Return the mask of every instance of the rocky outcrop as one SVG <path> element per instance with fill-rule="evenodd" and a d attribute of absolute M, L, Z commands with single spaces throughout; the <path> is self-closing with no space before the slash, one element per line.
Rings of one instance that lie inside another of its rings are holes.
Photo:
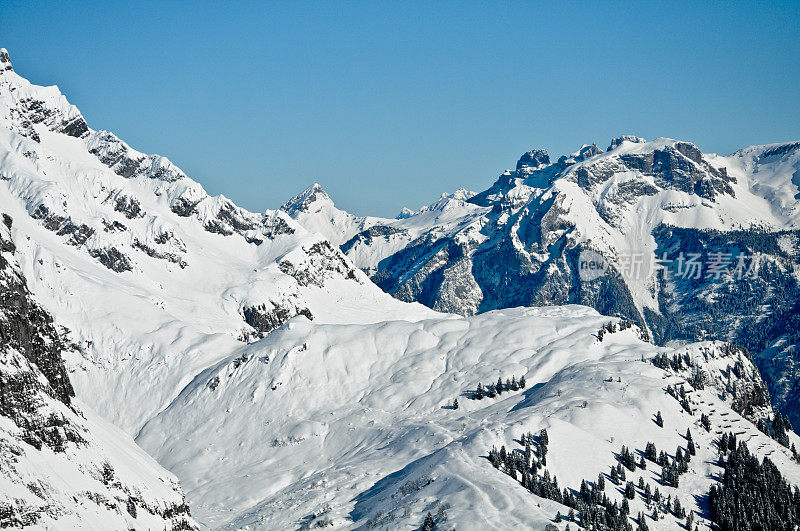
<path fill-rule="evenodd" d="M 157 465 L 120 433 L 111 450 L 98 441 L 98 433 L 112 433 L 106 425 L 96 434 L 96 426 L 73 402 L 74 392 L 62 359 L 63 352 L 79 350 L 69 341 L 66 330 L 56 328 L 51 316 L 34 301 L 14 257 L 16 250 L 9 233 L 14 221 L 4 214 L 0 230 L 0 416 L 11 421 L 0 426 L 0 470 L 3 480 L 0 490 L 0 527 L 29 527 L 55 528 L 96 527 L 132 529 L 162 528 L 171 529 L 197 529 L 177 482 L 165 472 L 159 477 Z M 120 460 L 120 455 L 140 461 L 129 463 Z M 157 492 L 169 493 L 163 498 Z M 131 466 L 138 470 L 131 475 Z"/>

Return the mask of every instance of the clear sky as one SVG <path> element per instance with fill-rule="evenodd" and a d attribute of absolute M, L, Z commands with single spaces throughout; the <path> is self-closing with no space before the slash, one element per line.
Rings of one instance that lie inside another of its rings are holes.
<path fill-rule="evenodd" d="M 276 207 L 314 181 L 319 181 L 341 207 L 360 214 L 393 216 L 404 206 L 416 208 L 455 188 L 485 189 L 526 150 L 543 146 L 556 157 L 593 141 L 604 149 L 612 137 L 626 132 L 652 139 L 663 135 L 695 142 L 702 150 L 727 153 L 747 145 L 800 139 L 800 3 L 612 3 L 432 2 L 186 2 L 37 2 L 0 0 L 0 47 L 8 47 L 15 70 L 37 84 L 58 84 L 94 128 L 111 130 L 140 151 L 166 155 L 213 193 L 223 193 L 253 211 Z"/>

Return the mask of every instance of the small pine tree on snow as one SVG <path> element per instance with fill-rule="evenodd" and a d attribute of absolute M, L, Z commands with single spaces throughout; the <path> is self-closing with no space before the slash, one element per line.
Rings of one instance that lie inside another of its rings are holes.
<path fill-rule="evenodd" d="M 657 450 L 653 442 L 647 442 L 646 447 L 644 455 L 647 459 L 651 461 L 656 462 L 657 456 Z"/>
<path fill-rule="evenodd" d="M 691 531 L 692 529 L 693 524 L 694 520 L 694 516 L 693 512 L 690 511 L 687 517 L 686 518 L 686 524 L 685 526 L 687 530 Z"/>
<path fill-rule="evenodd" d="M 643 490 L 645 487 L 645 485 L 643 477 L 639 476 L 638 488 Z"/>
<path fill-rule="evenodd" d="M 520 378 L 519 382 L 519 386 L 521 389 L 525 389 L 526 385 L 526 381 L 524 375 Z"/>
<path fill-rule="evenodd" d="M 501 377 L 498 377 L 498 380 L 496 386 L 496 392 L 499 394 L 497 395 L 502 394 L 503 390 L 503 383 Z"/>
<path fill-rule="evenodd" d="M 677 496 L 674 500 L 673 507 L 673 513 L 676 517 L 677 518 L 683 518 L 685 515 L 684 511 L 680 502 Z"/>
<path fill-rule="evenodd" d="M 664 424 L 664 422 L 660 411 L 658 411 L 656 415 L 655 423 L 660 427 L 663 428 Z"/>
<path fill-rule="evenodd" d="M 702 415 L 701 413 L 701 424 L 704 429 L 708 432 L 710 431 L 711 424 L 710 423 L 710 418 L 707 414 L 703 413 Z"/>
<path fill-rule="evenodd" d="M 540 433 L 540 437 L 539 441 L 541 445 L 546 446 L 549 444 L 549 437 L 546 429 L 542 429 Z"/>
<path fill-rule="evenodd" d="M 422 527 L 422 531 L 431 531 L 433 530 L 435 526 L 435 522 L 433 516 L 430 511 L 428 512 L 424 520 Z"/>
<path fill-rule="evenodd" d="M 646 484 L 644 488 L 644 500 L 647 505 L 651 504 L 652 499 L 652 495 L 651 491 L 650 486 L 649 484 Z"/>
<path fill-rule="evenodd" d="M 560 523 L 562 520 L 563 519 L 561 515 L 560 511 L 558 511 L 555 517 L 555 520 L 553 520 L 557 523 Z"/>
<path fill-rule="evenodd" d="M 687 441 L 693 441 L 691 433 L 690 428 L 687 427 L 686 437 Z"/>
<path fill-rule="evenodd" d="M 637 526 L 636 531 L 649 531 L 649 529 L 646 523 L 644 514 L 640 512 L 637 517 Z"/>
<path fill-rule="evenodd" d="M 625 493 L 625 497 L 631 500 L 635 499 L 636 490 L 635 492 L 635 487 L 633 483 L 629 481 L 629 482 L 626 483 Z"/>
<path fill-rule="evenodd" d="M 457 397 L 453 402 L 453 406 L 452 406 L 454 410 L 455 410 L 459 409 L 459 405 Z"/>
<path fill-rule="evenodd" d="M 476 390 L 475 397 L 478 401 L 479 400 L 483 399 L 484 395 L 484 389 L 481 383 L 478 383 Z"/>
<path fill-rule="evenodd" d="M 623 498 L 623 500 L 620 507 L 620 513 L 624 515 L 628 515 L 630 512 L 630 507 L 627 498 Z"/>
<path fill-rule="evenodd" d="M 495 398 L 497 395 L 497 393 L 494 386 L 490 384 L 487 389 L 487 396 L 490 398 Z"/>
<path fill-rule="evenodd" d="M 687 445 L 687 453 L 692 456 L 696 455 L 696 448 L 693 441 L 690 440 Z"/>
<path fill-rule="evenodd" d="M 575 520 L 575 513 L 573 508 L 570 508 L 570 510 L 567 516 L 567 518 L 570 522 L 574 522 Z"/>
<path fill-rule="evenodd" d="M 644 456 L 641 456 L 640 459 L 639 465 L 638 465 L 640 469 L 645 470 L 647 465 L 646 466 L 646 461 Z"/>
<path fill-rule="evenodd" d="M 616 467 L 612 467 L 610 475 L 610 481 L 616 485 L 620 484 L 619 483 L 619 478 Z"/>
<path fill-rule="evenodd" d="M 511 384 L 510 383 L 511 390 L 515 391 L 519 390 L 519 387 L 515 377 L 512 377 Z"/>
<path fill-rule="evenodd" d="M 599 474 L 598 477 L 597 483 L 596 483 L 598 490 L 603 491 L 605 490 L 605 480 L 602 474 Z"/>
<path fill-rule="evenodd" d="M 505 390 L 511 390 L 511 382 L 507 377 L 505 384 Z"/>

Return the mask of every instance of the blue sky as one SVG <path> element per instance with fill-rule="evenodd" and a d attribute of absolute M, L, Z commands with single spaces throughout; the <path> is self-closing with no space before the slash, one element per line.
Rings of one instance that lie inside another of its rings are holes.
<path fill-rule="evenodd" d="M 541 146 L 557 157 L 594 141 L 604 149 L 613 136 L 627 132 L 650 138 L 665 136 L 692 141 L 703 150 L 728 153 L 746 145 L 800 139 L 800 3 L 606 3 L 436 2 L 304 2 L 122 3 L 19 2 L 0 0 L 0 47 L 8 47 L 16 71 L 38 84 L 58 84 L 94 128 L 111 130 L 139 150 L 167 155 L 212 193 L 223 193 L 253 211 L 276 207 L 314 181 L 320 181 L 340 207 L 362 214 L 393 216 L 404 206 L 415 208 L 457 188 L 485 189 L 528 148 Z"/>

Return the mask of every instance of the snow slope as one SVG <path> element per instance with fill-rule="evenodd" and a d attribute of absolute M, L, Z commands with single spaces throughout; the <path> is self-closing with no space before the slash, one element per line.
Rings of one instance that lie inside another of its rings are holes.
<path fill-rule="evenodd" d="M 190 516 L 178 481 L 136 445 L 130 437 L 100 418 L 73 396 L 73 392 L 63 364 L 62 353 L 72 348 L 64 332 L 56 330 L 50 316 L 33 301 L 18 267 L 8 229 L 13 220 L 3 213 L 0 229 L 0 527 L 50 529 L 197 529 L 196 524 Z"/>
<path fill-rule="evenodd" d="M 491 466 L 485 456 L 493 445 L 513 448 L 521 433 L 548 428 L 551 444 L 547 468 L 564 487 L 579 488 L 581 480 L 608 473 L 622 445 L 642 450 L 649 440 L 672 455 L 690 427 L 698 442 L 698 454 L 678 490 L 658 485 L 660 468 L 651 463 L 643 478 L 703 514 L 702 499 L 717 472 L 714 440 L 723 429 L 746 433 L 749 445 L 762 456 L 769 455 L 796 485 L 800 480 L 800 468 L 788 452 L 731 409 L 733 393 L 720 400 L 722 388 L 707 387 L 690 395 L 695 414 L 690 416 L 664 389 L 669 384 L 686 381 L 687 374 L 661 370 L 642 360 L 661 352 L 687 354 L 702 366 L 710 381 L 721 383 L 739 356 L 724 357 L 719 343 L 694 344 L 675 351 L 640 342 L 635 328 L 608 335 L 600 343 L 593 334 L 609 319 L 583 306 L 497 310 L 470 318 L 443 316 L 418 322 L 394 321 L 368 325 L 316 325 L 301 317 L 198 375 L 172 404 L 146 425 L 136 441 L 182 478 L 194 511 L 210 526 L 229 529 L 288 529 L 328 522 L 339 528 L 358 528 L 379 522 L 381 527 L 394 529 L 420 526 L 423 516 L 445 504 L 449 525 L 457 529 L 543 528 L 564 506 L 534 496 Z M 468 398 L 479 382 L 495 382 L 498 377 L 525 376 L 528 389 L 478 401 Z M 699 412 L 709 412 L 714 429 L 706 434 L 699 426 Z M 655 529 L 674 529 L 674 518 L 652 523 Z M 659 409 L 664 416 L 665 428 L 658 428 L 652 419 Z M 182 444 L 166 448 L 161 441 L 175 436 Z M 607 494 L 622 501 L 617 488 L 609 484 Z M 646 509 L 639 498 L 632 505 L 632 513 Z M 760 381 L 752 365 L 742 357 L 752 376 Z M 458 410 L 449 407 L 455 397 L 461 402 Z"/>

